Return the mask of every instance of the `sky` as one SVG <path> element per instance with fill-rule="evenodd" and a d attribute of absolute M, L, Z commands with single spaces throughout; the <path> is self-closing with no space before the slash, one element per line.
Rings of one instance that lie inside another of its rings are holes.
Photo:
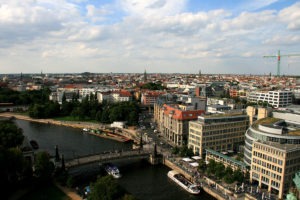
<path fill-rule="evenodd" d="M 277 57 L 264 58 L 265 55 L 277 56 L 278 49 L 283 56 L 281 62 L 281 74 L 292 75 L 300 75 L 300 2 L 295 0 L 130 0 L 7 0 L 0 0 L 0 74 L 17 73 L 80 73 L 84 72 L 103 73 L 143 73 L 146 69 L 147 73 L 193 73 L 236 74 L 276 74 L 277 64 Z"/>

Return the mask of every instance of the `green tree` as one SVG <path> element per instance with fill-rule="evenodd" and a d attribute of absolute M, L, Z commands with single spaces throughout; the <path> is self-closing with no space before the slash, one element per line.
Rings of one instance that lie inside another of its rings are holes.
<path fill-rule="evenodd" d="M 98 180 L 95 182 L 97 183 L 91 184 L 91 192 L 89 196 L 88 197 L 89 200 L 114 200 L 119 199 L 123 196 L 125 192 L 124 191 L 118 184 L 115 179 L 114 180 L 112 176 L 107 176 L 96 179 Z"/>
<path fill-rule="evenodd" d="M 206 173 L 209 175 L 214 174 L 215 174 L 216 168 L 216 162 L 214 160 L 210 159 L 208 164 L 207 165 Z"/>
<path fill-rule="evenodd" d="M 7 120 L 3 120 L 5 121 L 0 121 L 0 146 L 2 146 L 5 148 L 17 147 L 18 146 L 22 144 L 24 138 L 23 134 L 23 130 L 19 128 L 15 125 L 13 121 Z"/>
<path fill-rule="evenodd" d="M 244 176 L 243 172 L 239 169 L 238 169 L 233 172 L 233 176 L 234 180 L 240 182 L 238 183 L 242 183 L 244 180 Z"/>
<path fill-rule="evenodd" d="M 205 173 L 206 168 L 206 164 L 205 160 L 201 159 L 198 161 L 199 167 L 198 165 L 198 170 L 203 173 L 204 171 Z"/>
<path fill-rule="evenodd" d="M 215 167 L 215 176 L 219 179 L 220 179 L 224 176 L 225 168 L 224 164 L 222 163 L 220 163 L 218 162 Z"/>
<path fill-rule="evenodd" d="M 50 157 L 48 153 L 46 152 L 38 152 L 36 156 L 36 159 L 34 165 L 35 170 L 34 172 L 35 174 L 41 182 L 46 182 L 50 180 L 51 180 L 53 172 L 54 172 L 54 166 L 53 162 L 50 161 Z"/>
<path fill-rule="evenodd" d="M 225 173 L 223 180 L 227 183 L 229 184 L 234 182 L 233 173 L 233 172 L 232 168 L 228 166 L 227 168 L 226 166 Z"/>
<path fill-rule="evenodd" d="M 180 149 L 180 156 L 183 157 L 190 157 L 194 155 L 193 152 L 193 150 L 192 149 L 187 147 L 187 145 L 183 145 Z"/>
<path fill-rule="evenodd" d="M 172 154 L 176 154 L 175 155 L 179 154 L 180 150 L 178 146 L 175 146 L 172 150 Z"/>

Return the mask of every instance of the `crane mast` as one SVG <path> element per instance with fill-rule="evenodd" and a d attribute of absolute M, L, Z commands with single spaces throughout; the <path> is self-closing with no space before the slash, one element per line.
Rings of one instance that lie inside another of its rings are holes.
<path fill-rule="evenodd" d="M 276 57 L 277 59 L 277 76 L 280 76 L 280 67 L 281 57 L 289 57 L 296 56 L 300 56 L 300 54 L 288 54 L 282 55 L 280 54 L 280 50 L 278 50 L 278 52 L 276 56 L 272 55 L 267 55 L 262 57 L 265 58 L 272 58 Z"/>

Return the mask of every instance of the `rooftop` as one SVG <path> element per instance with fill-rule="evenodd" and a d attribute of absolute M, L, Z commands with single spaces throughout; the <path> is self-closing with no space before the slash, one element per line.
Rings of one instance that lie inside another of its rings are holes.
<path fill-rule="evenodd" d="M 255 121 L 252 127 L 256 129 L 258 129 L 258 125 L 262 125 L 273 128 L 280 129 L 284 129 L 288 135 L 291 135 L 300 136 L 300 127 L 288 122 L 282 119 L 270 117 L 266 117 L 268 118 L 265 118 Z M 281 123 L 278 123 L 279 122 Z"/>

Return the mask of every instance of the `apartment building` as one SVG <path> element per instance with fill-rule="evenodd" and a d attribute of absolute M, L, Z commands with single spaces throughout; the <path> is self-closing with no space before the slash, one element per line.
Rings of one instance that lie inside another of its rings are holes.
<path fill-rule="evenodd" d="M 299 166 L 300 158 L 300 145 L 288 144 L 282 145 L 278 143 L 268 142 L 254 141 L 252 147 L 252 161 L 250 175 L 250 180 L 252 183 L 257 182 L 259 187 L 269 189 L 267 191 L 278 195 L 278 198 L 281 199 L 284 197 L 284 194 L 287 194 L 292 182 L 293 177 L 294 177 L 296 172 L 300 171 L 300 164 Z"/>
<path fill-rule="evenodd" d="M 244 143 L 244 134 L 248 127 L 249 123 L 249 117 L 245 114 L 241 112 L 237 113 L 232 113 L 212 115 L 199 116 L 197 121 L 189 121 L 189 130 L 188 147 L 193 149 L 193 152 L 202 156 L 205 154 L 205 149 L 209 149 L 220 152 L 225 151 L 237 151 L 240 145 Z"/>
<path fill-rule="evenodd" d="M 149 91 L 145 92 L 142 92 L 141 97 L 141 104 L 144 105 L 149 105 L 153 106 L 155 102 L 156 102 L 158 97 L 163 94 L 165 94 L 165 92 Z"/>
<path fill-rule="evenodd" d="M 259 92 L 253 91 L 255 92 L 250 92 L 247 97 L 247 101 L 250 102 L 256 103 L 265 102 L 271 105 L 275 108 L 279 108 L 286 107 L 292 104 L 292 94 L 294 94 L 290 91 L 275 91 Z"/>
<path fill-rule="evenodd" d="M 122 102 L 131 101 L 132 99 L 132 95 L 129 91 L 125 90 L 119 90 L 115 91 L 99 92 L 98 91 L 97 96 L 98 102 L 101 103 L 104 101 L 115 103 L 116 102 Z"/>
<path fill-rule="evenodd" d="M 195 120 L 201 115 L 205 113 L 205 110 L 181 110 L 179 106 L 175 104 L 170 105 L 164 104 L 162 108 L 161 117 L 160 116 L 161 121 L 159 121 L 159 129 L 163 137 L 164 137 L 172 144 L 176 146 L 180 146 L 184 144 L 186 144 L 188 135 L 189 125 L 189 121 L 194 120 Z"/>

